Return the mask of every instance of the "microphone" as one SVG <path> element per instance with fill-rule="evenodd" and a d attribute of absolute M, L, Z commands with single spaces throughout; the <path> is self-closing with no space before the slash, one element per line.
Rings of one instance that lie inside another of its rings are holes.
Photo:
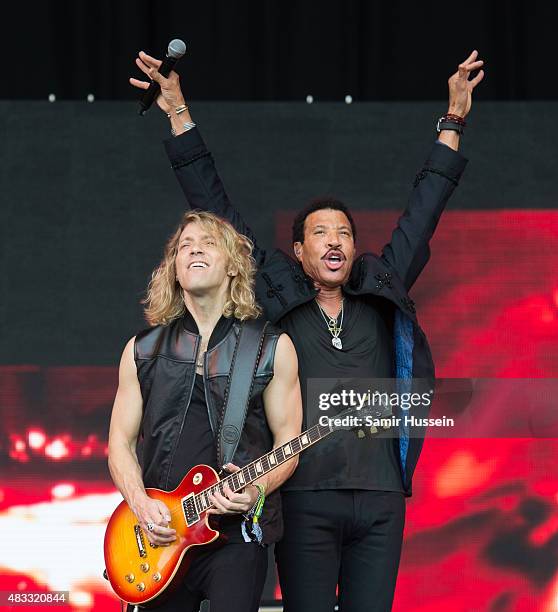
<path fill-rule="evenodd" d="M 169 44 L 167 54 L 158 70 L 162 76 L 167 77 L 177 62 L 186 52 L 186 45 L 181 39 L 173 39 Z M 142 117 L 151 106 L 160 92 L 160 86 L 156 81 L 152 81 L 140 100 L 140 106 L 139 113 Z"/>

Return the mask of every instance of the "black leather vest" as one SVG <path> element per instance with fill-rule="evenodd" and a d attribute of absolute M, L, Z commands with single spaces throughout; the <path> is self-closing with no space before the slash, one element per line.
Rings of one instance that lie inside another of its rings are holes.
<path fill-rule="evenodd" d="M 166 326 L 157 326 L 139 333 L 135 340 L 135 360 L 143 401 L 143 414 L 138 447 L 138 456 L 142 469 L 145 486 L 168 490 L 178 484 L 169 482 L 172 463 L 187 412 L 195 380 L 195 368 L 201 337 L 186 328 L 184 318 L 178 318 Z M 265 416 L 262 394 L 272 378 L 275 352 L 280 330 L 268 325 L 266 330 L 244 426 L 233 460 L 234 464 L 242 467 L 270 450 L 273 445 L 273 439 Z M 224 338 L 206 352 L 204 363 L 204 387 L 210 425 L 216 441 L 231 363 L 241 323 L 235 320 Z M 266 498 L 261 521 L 265 544 L 281 538 L 282 528 L 279 491 Z"/>

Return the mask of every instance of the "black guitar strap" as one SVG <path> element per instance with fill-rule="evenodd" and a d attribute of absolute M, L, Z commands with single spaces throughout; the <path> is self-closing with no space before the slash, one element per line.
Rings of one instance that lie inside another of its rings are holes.
<path fill-rule="evenodd" d="M 241 323 L 239 334 L 237 338 L 228 381 L 217 440 L 218 465 L 223 466 L 232 461 L 238 445 L 245 421 L 249 402 L 261 354 L 265 332 L 268 322 L 260 319 L 251 319 Z"/>

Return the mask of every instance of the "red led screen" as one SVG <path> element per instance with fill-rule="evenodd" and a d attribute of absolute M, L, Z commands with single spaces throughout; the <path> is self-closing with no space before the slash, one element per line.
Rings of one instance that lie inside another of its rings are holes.
<path fill-rule="evenodd" d="M 558 610 L 558 442 L 554 439 L 431 440 L 427 440 L 415 476 L 413 497 L 408 501 L 406 533 L 394 609 L 401 612 L 409 610 L 496 611 Z M 108 422 L 116 384 L 116 367 L 71 367 L 41 368 L 31 365 L 0 368 L 0 464 L 3 472 L 0 484 L 0 590 L 70 590 L 73 610 L 119 610 L 119 606 L 103 579 L 102 540 L 107 518 L 120 499 L 108 479 L 106 452 Z M 445 212 L 432 244 L 432 259 L 412 291 L 422 326 L 430 339 L 439 377 L 542 378 L 558 377 L 558 214 L 551 211 Z M 379 250 L 391 233 L 397 214 L 383 213 L 356 213 L 359 250 Z M 277 244 L 289 250 L 291 214 L 277 216 Z"/>

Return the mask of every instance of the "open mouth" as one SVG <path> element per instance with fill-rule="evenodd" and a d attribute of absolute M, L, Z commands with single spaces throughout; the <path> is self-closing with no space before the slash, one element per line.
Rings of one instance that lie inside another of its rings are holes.
<path fill-rule="evenodd" d="M 200 261 L 193 261 L 188 267 L 188 269 L 204 269 L 208 267 L 209 267 L 207 263 Z"/>
<path fill-rule="evenodd" d="M 322 258 L 325 263 L 327 268 L 332 271 L 335 271 L 341 268 L 346 260 L 346 259 L 343 253 L 339 251 L 330 251 Z"/>

